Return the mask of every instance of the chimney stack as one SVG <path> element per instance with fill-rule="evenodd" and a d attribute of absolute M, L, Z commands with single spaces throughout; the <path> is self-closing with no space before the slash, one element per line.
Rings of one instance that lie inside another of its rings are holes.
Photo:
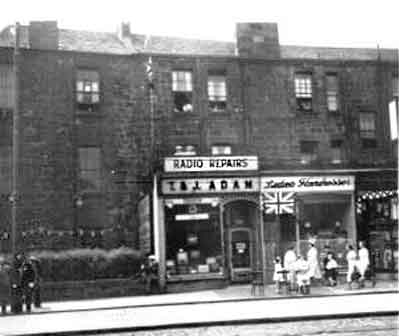
<path fill-rule="evenodd" d="M 58 30 L 57 21 L 32 21 L 29 25 L 29 45 L 31 49 L 35 49 L 56 50 L 58 49 L 59 41 L 59 34 Z"/>
<path fill-rule="evenodd" d="M 131 33 L 130 27 L 130 23 L 128 22 L 122 22 L 118 27 L 117 31 L 118 37 L 121 40 L 123 40 L 130 37 Z"/>
<path fill-rule="evenodd" d="M 280 58 L 280 47 L 279 42 L 278 27 L 276 23 L 239 23 L 236 25 L 237 47 L 239 56 L 272 59 L 276 59 Z"/>

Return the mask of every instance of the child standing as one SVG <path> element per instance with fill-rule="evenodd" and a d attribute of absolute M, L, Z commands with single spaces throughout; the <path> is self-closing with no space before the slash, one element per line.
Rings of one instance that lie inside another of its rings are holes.
<path fill-rule="evenodd" d="M 283 268 L 280 257 L 276 257 L 274 261 L 274 270 L 273 281 L 275 282 L 276 286 L 276 291 L 277 293 L 281 293 L 281 286 L 282 282 L 284 282 Z"/>

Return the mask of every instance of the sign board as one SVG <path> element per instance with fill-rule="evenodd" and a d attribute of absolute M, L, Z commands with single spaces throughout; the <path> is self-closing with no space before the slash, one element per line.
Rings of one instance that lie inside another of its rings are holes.
<path fill-rule="evenodd" d="M 166 195 L 183 194 L 218 193 L 230 193 L 253 192 L 259 192 L 259 180 L 257 177 L 237 178 L 229 177 L 231 178 L 209 178 L 175 179 L 168 179 L 162 180 L 162 193 Z"/>
<path fill-rule="evenodd" d="M 219 171 L 241 171 L 258 170 L 258 156 L 212 156 L 210 157 L 166 157 L 164 160 L 164 172 L 196 172 Z"/>
<path fill-rule="evenodd" d="M 350 192 L 354 191 L 355 185 L 354 176 L 286 176 L 284 177 L 280 176 L 272 177 L 261 177 L 261 186 L 262 192 L 282 191 L 303 192 L 322 192 L 343 191 Z"/>
<path fill-rule="evenodd" d="M 140 251 L 144 254 L 151 252 L 151 232 L 150 209 L 150 199 L 149 195 L 148 194 L 138 202 L 138 208 L 139 230 L 139 245 Z"/>
<path fill-rule="evenodd" d="M 205 220 L 209 219 L 209 214 L 207 213 L 198 213 L 194 214 L 176 214 L 175 217 L 176 221 L 181 221 L 198 220 Z"/>

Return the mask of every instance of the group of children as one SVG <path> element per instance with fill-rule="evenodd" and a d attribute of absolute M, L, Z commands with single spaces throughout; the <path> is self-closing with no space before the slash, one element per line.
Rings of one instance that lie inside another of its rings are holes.
<path fill-rule="evenodd" d="M 309 248 L 305 258 L 302 254 L 297 255 L 291 246 L 285 254 L 283 264 L 280 257 L 276 257 L 274 262 L 275 266 L 273 279 L 276 285 L 277 292 L 280 293 L 285 282 L 290 290 L 297 290 L 303 294 L 309 294 L 312 280 L 321 280 L 323 276 L 319 266 L 319 261 L 318 252 L 315 246 L 315 240 L 309 240 Z M 348 251 L 346 257 L 348 269 L 347 272 L 347 281 L 350 289 L 353 281 L 359 281 L 360 286 L 364 285 L 365 276 L 370 267 L 369 253 L 363 242 L 359 242 L 358 255 L 351 244 L 346 247 Z M 336 286 L 339 266 L 332 251 L 328 251 L 326 256 L 323 261 L 324 278 L 329 286 Z"/>

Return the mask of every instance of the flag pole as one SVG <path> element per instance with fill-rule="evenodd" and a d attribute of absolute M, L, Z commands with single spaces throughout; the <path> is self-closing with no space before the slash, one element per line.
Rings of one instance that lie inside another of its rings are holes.
<path fill-rule="evenodd" d="M 15 27 L 15 39 L 13 59 L 13 83 L 14 87 L 13 106 L 13 110 L 12 145 L 12 190 L 10 198 L 11 206 L 11 248 L 13 256 L 16 252 L 17 244 L 17 208 L 18 188 L 17 184 L 18 182 L 19 148 L 19 77 L 19 58 L 20 52 L 19 47 L 20 41 L 20 26 L 19 22 L 16 22 Z"/>

